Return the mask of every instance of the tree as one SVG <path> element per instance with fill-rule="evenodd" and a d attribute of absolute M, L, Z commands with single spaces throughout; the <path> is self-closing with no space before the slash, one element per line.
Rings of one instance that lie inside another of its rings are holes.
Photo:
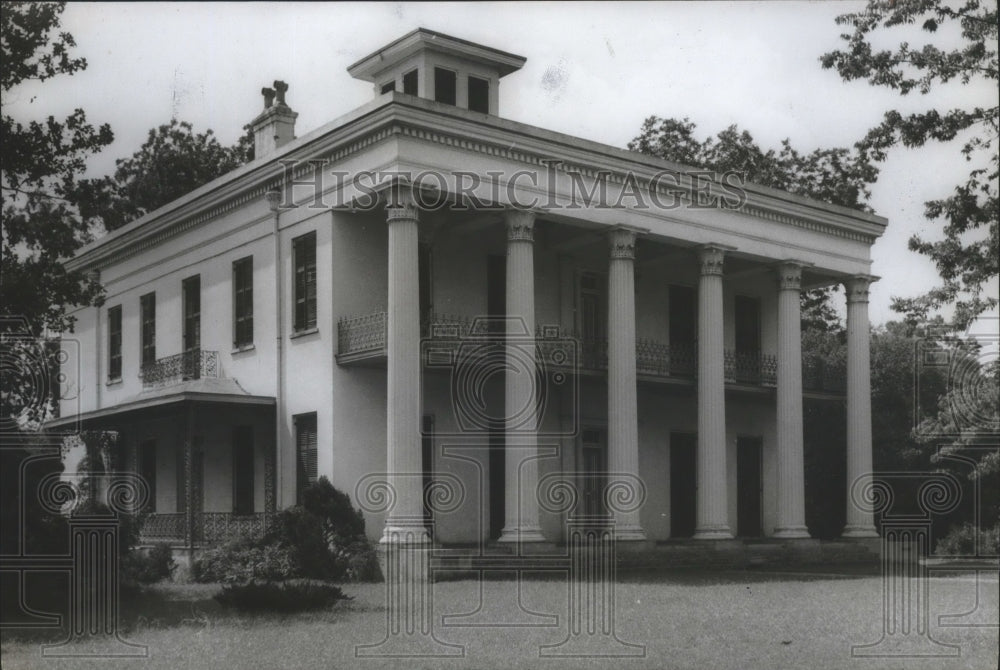
<path fill-rule="evenodd" d="M 762 149 L 748 132 L 734 125 L 702 141 L 695 137 L 696 125 L 687 118 L 680 120 L 651 116 L 644 121 L 639 135 L 628 144 L 629 149 L 693 167 L 721 173 L 738 172 L 749 182 L 864 211 L 871 211 L 866 203 L 870 195 L 870 185 L 876 181 L 879 172 L 869 159 L 859 152 L 845 148 L 820 149 L 804 154 L 793 148 L 787 139 L 782 142 L 780 151 Z M 841 328 L 839 317 L 829 304 L 831 289 L 827 288 L 803 293 L 802 311 L 803 327 L 833 330 Z"/>
<path fill-rule="evenodd" d="M 79 108 L 61 122 L 52 116 L 42 121 L 20 121 L 4 110 L 0 131 L 4 152 L 0 189 L 2 193 L 2 263 L 0 267 L 0 309 L 3 315 L 25 317 L 31 335 L 38 335 L 44 330 L 71 331 L 73 319 L 66 315 L 66 305 L 97 304 L 103 292 L 96 278 L 65 270 L 64 263 L 88 240 L 97 212 L 85 204 L 93 200 L 84 193 L 90 188 L 79 180 L 89 156 L 113 142 L 113 134 L 107 123 L 97 128 L 87 122 L 85 112 Z M 86 59 L 72 57 L 69 50 L 76 45 L 72 34 L 58 31 L 65 3 L 10 2 L 0 11 L 0 40 L 4 65 L 0 70 L 0 82 L 5 99 L 20 84 L 27 81 L 45 81 L 59 75 L 71 75 L 86 68 Z"/>
<path fill-rule="evenodd" d="M 954 328 L 963 331 L 974 318 L 998 305 L 994 292 L 1000 261 L 998 234 L 998 170 L 1000 159 L 993 146 L 1000 130 L 1000 107 L 969 104 L 967 95 L 957 107 L 945 110 L 932 109 L 906 114 L 892 110 L 856 144 L 862 155 L 878 162 L 886 161 L 889 149 L 898 146 L 912 148 L 935 142 L 961 141 L 961 153 L 972 166 L 967 178 L 955 187 L 951 197 L 925 202 L 925 217 L 943 222 L 943 240 L 929 240 L 917 235 L 910 237 L 909 249 L 930 258 L 935 264 L 942 283 L 924 295 L 914 298 L 894 298 L 892 307 L 912 320 L 922 320 L 943 306 L 954 305 Z M 870 0 L 863 11 L 838 16 L 837 23 L 852 28 L 853 32 L 841 35 L 848 47 L 822 55 L 822 67 L 836 70 L 845 81 L 864 80 L 873 86 L 889 88 L 904 96 L 918 90 L 922 96 L 949 83 L 991 82 L 994 94 L 998 79 L 997 51 L 998 17 L 996 1 L 967 0 L 948 3 L 943 0 Z M 902 40 L 894 49 L 880 49 L 873 45 L 898 32 L 914 33 L 916 24 L 928 37 L 933 36 L 944 48 L 929 42 L 917 48 Z M 958 37 L 960 44 L 950 47 L 952 34 Z"/>
<path fill-rule="evenodd" d="M 106 197 L 105 201 L 94 205 L 102 210 L 104 225 L 107 230 L 113 230 L 182 196 L 240 166 L 252 158 L 253 142 L 251 134 L 244 134 L 236 144 L 230 147 L 222 146 L 211 130 L 201 133 L 195 133 L 191 124 L 173 119 L 169 123 L 150 130 L 146 142 L 130 158 L 118 160 L 115 175 L 90 182 L 92 193 L 99 197 Z"/>

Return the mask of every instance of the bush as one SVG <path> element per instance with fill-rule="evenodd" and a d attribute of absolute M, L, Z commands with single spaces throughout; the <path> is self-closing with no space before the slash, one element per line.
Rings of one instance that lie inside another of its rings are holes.
<path fill-rule="evenodd" d="M 221 605 L 245 611 L 256 612 L 264 611 L 277 612 L 296 612 L 328 608 L 339 600 L 347 598 L 339 588 L 329 584 L 308 582 L 276 584 L 251 582 L 247 584 L 226 586 L 215 598 Z"/>
<path fill-rule="evenodd" d="M 997 556 L 1000 552 L 1000 524 L 980 531 L 974 523 L 965 523 L 952 529 L 936 543 L 935 554 L 945 556 L 954 556 L 973 557 L 977 556 L 975 539 L 978 533 L 979 539 L 978 556 Z"/>
<path fill-rule="evenodd" d="M 151 584 L 162 580 L 171 578 L 176 568 L 170 545 L 166 543 L 159 543 L 145 551 L 137 549 L 132 551 L 125 557 L 122 567 L 122 573 L 126 581 L 131 581 L 141 584 Z"/>
<path fill-rule="evenodd" d="M 257 580 L 265 581 L 290 579 L 301 575 L 301 571 L 290 549 L 274 544 L 257 544 L 245 541 L 240 541 L 204 552 L 192 565 L 192 578 L 197 582 L 207 583 L 218 582 L 231 585 L 248 583 Z"/>

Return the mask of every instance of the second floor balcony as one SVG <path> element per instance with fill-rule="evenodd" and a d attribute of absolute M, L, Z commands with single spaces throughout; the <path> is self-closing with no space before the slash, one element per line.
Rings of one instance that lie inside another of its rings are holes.
<path fill-rule="evenodd" d="M 591 374 L 605 372 L 608 365 L 608 343 L 606 338 L 589 338 L 566 332 L 555 326 L 540 326 L 536 333 L 537 356 L 547 367 Z M 387 315 L 384 311 L 340 320 L 338 326 L 338 343 L 337 360 L 340 365 L 384 365 L 386 359 Z M 434 314 L 422 324 L 421 336 L 433 352 L 464 347 L 464 352 L 481 347 L 483 355 L 496 352 L 502 344 L 502 332 L 489 328 L 488 323 L 462 316 Z M 697 377 L 697 347 L 641 338 L 636 340 L 636 370 L 639 378 L 690 383 Z M 765 352 L 726 350 L 724 354 L 724 371 L 726 383 L 730 385 L 762 388 L 775 387 L 777 378 L 777 356 Z M 830 362 L 806 352 L 803 357 L 803 390 L 812 393 L 842 395 L 846 388 L 843 363 Z"/>
<path fill-rule="evenodd" d="M 141 367 L 140 376 L 144 388 L 152 388 L 187 381 L 218 378 L 220 369 L 218 352 L 199 349 L 193 349 L 182 353 L 158 359 Z"/>

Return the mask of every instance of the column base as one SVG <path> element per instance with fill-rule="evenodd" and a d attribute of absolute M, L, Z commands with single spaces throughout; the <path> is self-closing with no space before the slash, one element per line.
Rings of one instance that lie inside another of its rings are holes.
<path fill-rule="evenodd" d="M 730 540 L 735 537 L 727 525 L 721 525 L 719 526 L 706 527 L 697 529 L 692 539 L 699 540 Z"/>
<path fill-rule="evenodd" d="M 847 525 L 841 535 L 842 538 L 876 538 L 880 537 L 874 526 Z"/>
<path fill-rule="evenodd" d="M 639 526 L 631 527 L 614 527 L 614 537 L 616 542 L 646 542 L 648 539 L 644 530 Z"/>
<path fill-rule="evenodd" d="M 517 544 L 532 543 L 547 543 L 549 542 L 542 533 L 540 527 L 526 527 L 524 528 L 504 528 L 497 542 L 506 544 L 511 543 Z"/>
<path fill-rule="evenodd" d="M 811 537 L 806 526 L 789 526 L 787 527 L 776 528 L 771 537 L 777 539 L 798 539 L 809 538 Z"/>

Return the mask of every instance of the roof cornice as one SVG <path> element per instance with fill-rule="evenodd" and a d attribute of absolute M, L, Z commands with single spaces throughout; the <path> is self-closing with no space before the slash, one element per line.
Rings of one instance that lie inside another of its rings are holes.
<path fill-rule="evenodd" d="M 274 154 L 241 167 L 87 245 L 66 265 L 71 269 L 86 269 L 115 263 L 254 200 L 281 186 L 285 171 L 280 161 L 297 160 L 304 165 L 294 173 L 297 179 L 311 169 L 310 160 L 329 160 L 332 164 L 383 140 L 397 135 L 455 147 L 530 165 L 544 166 L 543 161 L 559 161 L 558 171 L 594 177 L 603 172 L 611 183 L 623 183 L 629 173 L 641 183 L 657 173 L 674 172 L 682 181 L 695 169 L 653 157 L 513 121 L 469 111 L 392 91 L 286 145 Z M 739 212 L 764 219 L 870 243 L 883 233 L 887 220 L 883 217 L 753 184 L 743 184 L 748 199 Z"/>

